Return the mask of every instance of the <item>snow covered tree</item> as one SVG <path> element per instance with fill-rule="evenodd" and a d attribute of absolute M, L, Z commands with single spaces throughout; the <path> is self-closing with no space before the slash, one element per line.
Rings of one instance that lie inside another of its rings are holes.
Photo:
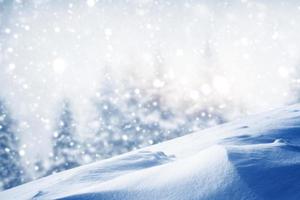
<path fill-rule="evenodd" d="M 99 96 L 95 99 L 94 103 L 96 111 L 96 115 L 93 124 L 97 124 L 97 126 L 94 126 L 92 131 L 95 133 L 88 139 L 86 145 L 85 150 L 92 160 L 97 160 L 105 158 L 125 152 L 126 152 L 124 142 L 120 128 L 124 120 L 123 114 L 121 110 L 122 105 L 119 103 L 122 103 L 119 98 L 117 94 L 113 91 L 113 87 L 109 87 L 102 90 Z"/>
<path fill-rule="evenodd" d="M 69 101 L 64 101 L 58 121 L 57 129 L 53 135 L 53 155 L 51 155 L 51 160 L 52 162 L 47 174 L 55 173 L 75 167 L 79 165 L 80 163 L 78 158 L 80 158 L 80 146 L 78 140 L 75 139 L 75 124 L 71 110 Z"/>
<path fill-rule="evenodd" d="M 89 137 L 84 145 L 84 150 L 87 160 L 97 160 L 109 157 L 170 139 L 189 133 L 207 126 L 210 121 L 215 120 L 212 112 L 201 112 L 201 110 L 188 113 L 176 111 L 166 103 L 163 97 L 165 91 L 165 87 L 167 83 L 166 78 L 162 69 L 163 61 L 162 57 L 158 51 L 155 55 L 154 67 L 155 66 L 153 81 L 141 84 L 138 80 L 138 73 L 133 72 L 129 74 L 126 80 L 119 81 L 112 76 L 115 75 L 111 72 L 109 67 L 106 67 L 103 72 L 104 75 L 99 90 L 93 100 L 97 114 L 93 118 L 89 133 Z"/>
<path fill-rule="evenodd" d="M 32 177 L 32 180 L 38 179 L 39 178 L 45 176 L 47 170 L 45 166 L 45 163 L 43 159 L 38 157 L 34 163 L 34 174 L 33 172 L 31 179 Z"/>
<path fill-rule="evenodd" d="M 21 164 L 19 152 L 19 139 L 13 130 L 15 123 L 11 118 L 9 113 L 6 107 L 2 101 L 0 101 L 0 189 L 8 189 L 23 183 L 24 179 L 24 172 L 22 168 Z"/>

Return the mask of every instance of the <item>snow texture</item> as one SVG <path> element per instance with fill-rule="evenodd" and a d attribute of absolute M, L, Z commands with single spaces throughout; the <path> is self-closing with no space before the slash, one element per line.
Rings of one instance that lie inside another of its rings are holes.
<path fill-rule="evenodd" d="M 191 199 L 284 199 L 288 200 L 300 199 L 300 148 L 299 144 L 300 140 L 300 104 L 298 104 L 242 119 L 202 131 L 128 153 L 109 159 L 59 173 L 28 183 L 0 193 L 0 199 L 10 200 L 35 199 L 47 199 L 82 200 L 86 199 L 93 200 L 104 199 L 115 200 L 119 199 L 130 200 L 141 200 L 164 199 L 174 200 Z"/>

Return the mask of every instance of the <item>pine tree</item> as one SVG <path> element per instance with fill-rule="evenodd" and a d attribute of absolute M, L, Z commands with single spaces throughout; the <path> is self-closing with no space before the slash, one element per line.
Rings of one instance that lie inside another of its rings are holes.
<path fill-rule="evenodd" d="M 124 120 L 124 116 L 120 109 L 121 105 L 119 103 L 118 98 L 113 92 L 108 95 L 104 92 L 95 100 L 96 116 L 95 120 L 98 125 L 92 138 L 90 138 L 88 144 L 90 145 L 87 150 L 92 158 L 92 160 L 97 160 L 113 156 L 122 153 L 126 152 L 124 142 L 120 128 Z"/>
<path fill-rule="evenodd" d="M 52 163 L 49 170 L 47 174 L 52 174 L 78 166 L 79 166 L 80 162 L 79 160 L 80 156 L 80 146 L 78 140 L 75 139 L 75 124 L 71 110 L 69 101 L 64 101 L 63 104 L 60 116 L 59 116 L 57 128 L 53 135 L 53 154 L 51 158 Z"/>
<path fill-rule="evenodd" d="M 13 128 L 15 124 L 11 118 L 9 112 L 1 100 L 0 102 L 0 185 L 0 189 L 8 189 L 23 183 L 24 179 L 22 166 L 21 165 L 20 156 L 18 152 L 19 146 L 19 140 L 13 131 Z"/>
<path fill-rule="evenodd" d="M 37 159 L 34 163 L 34 173 L 31 178 L 32 178 L 32 180 L 38 179 L 39 178 L 45 176 L 46 172 L 47 169 L 46 169 L 44 161 L 43 162 L 42 158 L 37 158 Z"/>

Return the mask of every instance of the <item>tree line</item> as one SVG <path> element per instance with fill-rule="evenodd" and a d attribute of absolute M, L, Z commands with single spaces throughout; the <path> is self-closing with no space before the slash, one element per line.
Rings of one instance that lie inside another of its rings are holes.
<path fill-rule="evenodd" d="M 111 91 L 103 94 L 96 98 L 93 102 L 97 115 L 91 123 L 91 127 L 93 134 L 89 137 L 82 138 L 78 136 L 76 128 L 77 126 L 70 100 L 65 99 L 61 102 L 55 125 L 51 139 L 51 143 L 52 151 L 49 155 L 49 157 L 38 160 L 35 164 L 38 177 L 50 175 L 59 172 L 84 164 L 121 154 L 135 149 L 154 144 L 186 134 L 194 131 L 194 129 L 207 127 L 210 122 L 221 123 L 225 120 L 217 113 L 213 113 L 207 110 L 199 110 L 193 114 L 180 116 L 170 108 L 163 106 L 159 95 L 152 94 L 148 96 L 142 95 L 133 88 L 128 92 L 128 96 L 124 99 L 120 99 L 117 94 Z M 27 170 L 22 163 L 22 158 L 20 154 L 20 146 L 21 142 L 19 132 L 16 132 L 17 128 L 17 121 L 12 119 L 11 114 L 8 109 L 3 100 L 0 103 L 0 188 L 3 190 L 19 185 L 33 179 L 26 172 Z M 49 163 L 46 167 L 44 164 L 44 159 Z"/>

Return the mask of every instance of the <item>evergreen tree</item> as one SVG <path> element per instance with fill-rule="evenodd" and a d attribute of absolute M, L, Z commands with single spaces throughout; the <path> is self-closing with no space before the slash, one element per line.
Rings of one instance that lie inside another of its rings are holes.
<path fill-rule="evenodd" d="M 37 159 L 34 163 L 34 173 L 31 178 L 32 178 L 32 180 L 38 179 L 39 178 L 45 176 L 46 172 L 47 169 L 46 169 L 44 161 L 43 162 L 42 158 L 37 158 Z"/>
<path fill-rule="evenodd" d="M 13 131 L 13 128 L 15 124 L 11 118 L 9 112 L 1 100 L 0 102 L 0 189 L 8 189 L 12 187 L 16 186 L 24 182 L 23 170 L 21 164 L 19 152 L 19 140 Z"/>
<path fill-rule="evenodd" d="M 108 93 L 102 91 L 101 95 L 95 100 L 96 115 L 94 120 L 97 125 L 93 131 L 94 133 L 88 140 L 86 150 L 87 154 L 91 157 L 91 160 L 97 160 L 113 156 L 121 153 L 126 152 L 124 142 L 120 128 L 124 120 L 124 116 L 120 109 L 121 105 L 119 104 L 120 102 L 116 96 L 112 93 L 106 94 Z"/>
<path fill-rule="evenodd" d="M 190 113 L 178 112 L 170 107 L 164 102 L 163 95 L 167 90 L 165 87 L 167 83 L 162 66 L 164 63 L 162 57 L 158 51 L 155 57 L 154 63 L 155 69 L 153 82 L 142 84 L 136 82 L 138 74 L 133 71 L 127 78 L 129 79 L 118 82 L 113 78 L 109 67 L 106 67 L 103 72 L 104 76 L 102 80 L 101 86 L 94 101 L 97 114 L 92 123 L 90 137 L 85 144 L 85 154 L 88 160 L 96 160 L 109 157 L 149 145 L 154 144 L 180 136 L 184 135 L 207 126 L 211 123 L 219 123 L 223 120 L 214 116 L 213 111 L 207 112 L 200 110 Z"/>
<path fill-rule="evenodd" d="M 63 104 L 60 116 L 59 116 L 57 128 L 53 135 L 53 154 L 51 158 L 52 163 L 49 170 L 47 174 L 57 173 L 58 172 L 69 169 L 74 167 L 79 166 L 80 162 L 79 163 L 80 153 L 80 147 L 79 143 L 75 138 L 75 124 L 71 110 L 69 101 L 64 101 Z"/>

